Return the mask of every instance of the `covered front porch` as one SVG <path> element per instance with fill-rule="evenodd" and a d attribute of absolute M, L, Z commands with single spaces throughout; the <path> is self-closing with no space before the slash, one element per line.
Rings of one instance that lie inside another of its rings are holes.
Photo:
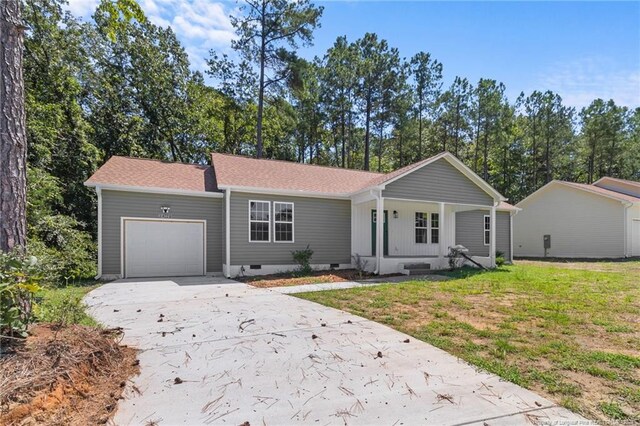
<path fill-rule="evenodd" d="M 474 260 L 486 267 L 495 267 L 496 239 L 496 207 L 479 205 L 402 199 L 383 197 L 381 192 L 372 191 L 352 200 L 352 252 L 356 258 L 360 258 L 366 270 L 379 274 L 403 273 L 408 274 L 423 274 L 433 270 L 445 269 L 449 267 L 449 248 L 460 243 L 458 236 L 466 231 L 464 226 L 456 226 L 456 217 L 459 212 L 476 211 L 481 214 L 477 235 L 484 249 L 471 254 Z"/>

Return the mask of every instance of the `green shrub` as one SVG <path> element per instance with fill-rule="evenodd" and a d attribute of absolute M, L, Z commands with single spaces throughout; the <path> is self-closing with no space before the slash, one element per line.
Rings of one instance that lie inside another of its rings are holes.
<path fill-rule="evenodd" d="M 59 286 L 75 281 L 91 278 L 96 274 L 96 247 L 89 233 L 80 230 L 83 224 L 68 216 L 60 215 L 51 216 L 47 215 L 42 217 L 34 224 L 30 226 L 29 233 L 28 252 L 37 257 L 42 265 L 42 274 L 43 282 L 50 285 Z"/>
<path fill-rule="evenodd" d="M 495 255 L 496 259 L 495 258 L 496 266 L 498 267 L 502 267 L 506 262 L 506 260 L 503 252 L 499 251 L 496 251 Z"/>
<path fill-rule="evenodd" d="M 307 247 L 302 250 L 292 251 L 293 260 L 299 265 L 297 272 L 302 276 L 311 274 L 313 271 L 310 264 L 310 261 L 314 252 L 310 248 L 308 244 Z"/>
<path fill-rule="evenodd" d="M 18 335 L 24 337 L 29 324 L 34 321 L 33 311 L 35 294 L 40 290 L 39 281 L 38 261 L 34 256 L 27 257 L 14 253 L 0 253 L 0 335 L 13 336 Z"/>

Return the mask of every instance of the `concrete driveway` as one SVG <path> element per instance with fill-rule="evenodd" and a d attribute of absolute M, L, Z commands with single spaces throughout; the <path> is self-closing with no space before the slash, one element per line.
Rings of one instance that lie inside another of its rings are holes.
<path fill-rule="evenodd" d="M 124 343 L 140 348 L 141 374 L 130 381 L 114 419 L 116 424 L 227 424 L 232 425 L 335 424 L 399 425 L 403 424 L 502 425 L 581 421 L 580 417 L 527 390 L 480 371 L 441 350 L 377 323 L 274 291 L 217 278 L 187 278 L 171 280 L 122 280 L 104 285 L 88 294 L 85 300 L 94 316 L 106 326 L 124 328 Z"/>

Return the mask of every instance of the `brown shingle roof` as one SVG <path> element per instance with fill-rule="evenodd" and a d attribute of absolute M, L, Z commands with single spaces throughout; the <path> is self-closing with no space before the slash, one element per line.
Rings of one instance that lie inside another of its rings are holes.
<path fill-rule="evenodd" d="M 563 181 L 558 181 L 564 184 L 570 186 L 587 191 L 597 194 L 606 196 L 620 200 L 635 203 L 640 202 L 640 198 L 618 192 L 599 187 L 594 185 L 585 184 Z"/>
<path fill-rule="evenodd" d="M 596 185 L 601 181 L 604 180 L 609 180 L 626 184 L 636 187 L 640 188 L 640 182 L 636 181 L 629 180 L 611 177 L 606 176 L 602 178 L 598 181 L 593 184 Z"/>
<path fill-rule="evenodd" d="M 206 192 L 216 191 L 217 187 L 212 167 L 207 165 L 203 165 L 167 162 L 162 161 L 127 157 L 113 156 L 88 179 L 86 183 L 89 187 L 97 184 L 169 189 Z"/>
<path fill-rule="evenodd" d="M 214 153 L 211 158 L 218 185 L 222 187 L 229 186 L 252 188 L 309 192 L 338 195 L 347 195 L 374 184 L 377 179 L 385 175 L 371 172 L 305 164 L 276 160 L 256 159 L 242 156 Z"/>

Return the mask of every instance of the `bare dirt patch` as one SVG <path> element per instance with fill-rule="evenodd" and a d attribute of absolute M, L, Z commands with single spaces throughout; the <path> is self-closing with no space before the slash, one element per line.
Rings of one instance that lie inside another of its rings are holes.
<path fill-rule="evenodd" d="M 400 274 L 392 274 L 379 276 L 366 273 L 360 273 L 356 270 L 347 270 L 315 271 L 310 275 L 302 277 L 297 277 L 290 273 L 277 274 L 249 277 L 238 278 L 238 280 L 250 284 L 255 287 L 266 288 L 286 286 L 292 286 L 314 284 L 353 281 L 357 281 L 374 277 L 381 278 L 395 276 Z"/>
<path fill-rule="evenodd" d="M 107 423 L 113 414 L 129 377 L 138 373 L 137 350 L 119 344 L 121 334 L 120 330 L 104 330 L 76 325 L 61 327 L 50 325 L 38 325 L 30 328 L 30 336 L 24 341 L 15 343 L 0 359 L 0 425 L 82 425 Z"/>
<path fill-rule="evenodd" d="M 560 268 L 579 270 L 584 270 L 604 272 L 640 273 L 640 259 L 621 259 L 613 260 L 607 259 L 601 260 L 593 259 L 595 260 L 578 259 L 574 260 L 570 259 L 550 258 L 548 259 L 537 259 L 539 260 L 526 259 L 516 260 L 515 264 L 538 266 L 550 266 Z"/>

